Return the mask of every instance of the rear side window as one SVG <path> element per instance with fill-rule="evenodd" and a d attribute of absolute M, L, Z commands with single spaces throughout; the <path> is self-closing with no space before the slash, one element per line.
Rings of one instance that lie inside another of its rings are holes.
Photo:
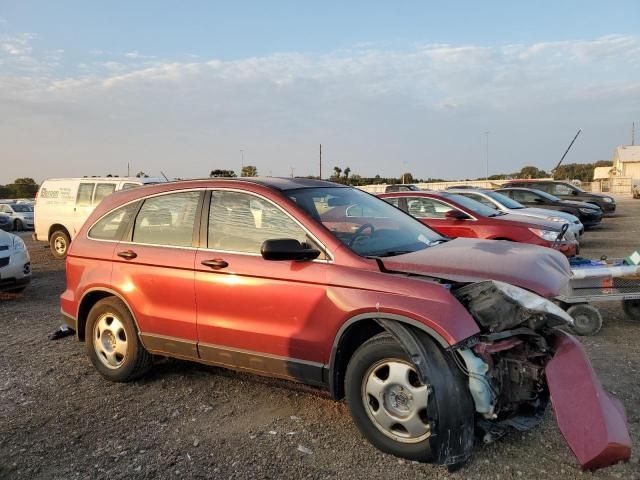
<path fill-rule="evenodd" d="M 94 200 L 94 204 L 97 204 L 104 198 L 115 191 L 116 185 L 111 183 L 100 183 L 96 185 Z"/>
<path fill-rule="evenodd" d="M 552 187 L 550 191 L 548 189 L 547 191 L 552 194 L 557 196 L 564 195 L 570 195 L 572 194 L 574 190 L 569 186 L 565 184 L 559 183 L 555 184 L 552 184 Z"/>
<path fill-rule="evenodd" d="M 78 190 L 76 202 L 76 206 L 82 207 L 83 206 L 91 206 L 92 202 L 93 191 L 94 189 L 95 183 L 80 183 Z"/>
<path fill-rule="evenodd" d="M 156 245 L 177 246 L 187 247 L 192 245 L 192 238 L 196 214 L 200 193 L 196 191 L 190 191 L 163 195 L 146 199 L 136 218 L 133 234 L 132 242 Z"/>
<path fill-rule="evenodd" d="M 533 192 L 528 191 L 524 190 L 515 190 L 510 192 L 510 196 L 519 202 L 524 203 L 532 203 L 536 201 L 536 198 L 541 198 Z"/>
<path fill-rule="evenodd" d="M 447 212 L 454 209 L 448 205 L 439 201 L 425 197 L 411 197 L 407 199 L 407 209 L 409 214 L 416 218 L 423 218 L 444 219 Z"/>
<path fill-rule="evenodd" d="M 208 232 L 208 248 L 221 250 L 260 254 L 262 243 L 269 239 L 295 239 L 302 243 L 308 242 L 306 232 L 293 220 L 270 202 L 255 196 L 243 193 L 213 191 L 211 199 Z"/>
<path fill-rule="evenodd" d="M 113 211 L 105 216 L 95 224 L 89 231 L 88 236 L 93 239 L 119 241 L 123 236 L 139 205 L 139 201 L 134 203 L 124 206 Z"/>

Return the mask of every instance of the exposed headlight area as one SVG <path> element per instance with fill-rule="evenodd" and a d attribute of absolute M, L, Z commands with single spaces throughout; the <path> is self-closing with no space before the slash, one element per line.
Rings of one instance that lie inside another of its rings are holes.
<path fill-rule="evenodd" d="M 530 231 L 540 238 L 541 238 L 547 241 L 551 241 L 552 242 L 556 240 L 560 232 L 556 231 L 540 229 L 533 228 L 529 228 Z"/>
<path fill-rule="evenodd" d="M 555 216 L 551 216 L 546 218 L 549 221 L 561 223 L 567 223 L 567 220 L 561 217 Z"/>
<path fill-rule="evenodd" d="M 27 250 L 26 246 L 24 242 L 21 238 L 16 235 L 13 240 L 13 251 L 16 252 L 20 252 L 25 251 Z"/>
<path fill-rule="evenodd" d="M 519 326 L 525 326 L 533 330 L 537 330 L 546 327 L 553 327 L 563 325 L 573 325 L 573 318 L 554 303 L 527 290 L 500 281 L 484 281 L 467 285 L 457 290 L 454 294 L 467 309 L 482 328 L 491 332 L 499 332 Z"/>

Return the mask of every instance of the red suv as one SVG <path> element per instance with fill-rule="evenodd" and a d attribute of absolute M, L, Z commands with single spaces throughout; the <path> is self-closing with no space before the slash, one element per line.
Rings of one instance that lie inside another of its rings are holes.
<path fill-rule="evenodd" d="M 475 200 L 459 195 L 443 192 L 417 192 L 380 193 L 381 198 L 408 213 L 443 235 L 454 238 L 459 237 L 505 240 L 527 243 L 553 248 L 560 251 L 567 256 L 575 256 L 578 251 L 578 243 L 570 232 L 561 235 L 560 227 L 549 221 L 516 214 L 497 211 Z M 564 237 L 571 235 L 570 239 Z"/>
<path fill-rule="evenodd" d="M 109 196 L 95 209 L 72 243 L 67 257 L 67 287 L 61 298 L 61 309 L 69 325 L 75 329 L 97 371 L 111 381 L 129 381 L 142 375 L 152 367 L 154 355 L 169 356 L 298 381 L 328 389 L 335 399 L 346 398 L 355 423 L 364 435 L 380 450 L 408 458 L 456 466 L 470 458 L 476 431 L 487 440 L 495 439 L 516 425 L 518 430 L 538 423 L 551 395 L 561 429 L 582 464 L 594 469 L 629 457 L 629 440 L 623 411 L 602 389 L 578 341 L 553 327 L 572 323 L 572 318 L 547 298 L 565 290 L 570 272 L 567 260 L 559 252 L 530 245 L 467 239 L 447 240 L 400 210 L 360 190 L 315 180 L 267 178 L 176 182 L 123 191 Z M 583 422 L 589 422 L 590 435 L 583 435 Z"/>

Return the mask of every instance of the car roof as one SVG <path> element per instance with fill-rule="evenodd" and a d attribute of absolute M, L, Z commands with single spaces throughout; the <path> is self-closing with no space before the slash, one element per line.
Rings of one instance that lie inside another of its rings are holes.
<path fill-rule="evenodd" d="M 292 177 L 213 177 L 208 178 L 189 180 L 185 180 L 185 182 L 195 182 L 212 183 L 216 182 L 251 183 L 267 187 L 276 190 L 283 191 L 306 188 L 332 187 L 345 188 L 350 188 L 348 186 L 328 181 L 315 179 Z M 181 183 L 179 182 L 171 182 L 174 183 Z"/>

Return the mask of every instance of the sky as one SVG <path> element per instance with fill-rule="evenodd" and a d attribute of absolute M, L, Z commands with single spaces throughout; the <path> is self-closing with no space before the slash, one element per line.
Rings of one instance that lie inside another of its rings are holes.
<path fill-rule="evenodd" d="M 143 171 L 153 176 L 202 177 L 217 168 L 240 171 L 242 163 L 256 166 L 261 175 L 317 175 L 319 143 L 323 152 L 323 177 L 328 177 L 335 165 L 363 176 L 400 176 L 404 170 L 419 178 L 480 178 L 487 172 L 487 139 L 489 174 L 515 172 L 526 164 L 549 170 L 554 166 L 579 128 L 584 130 L 564 162 L 589 162 L 611 158 L 614 147 L 631 142 L 631 124 L 635 121 L 640 142 L 640 1 L 494 1 L 302 2 L 298 1 L 170 2 L 161 1 L 111 2 L 0 0 L 0 184 L 25 176 L 41 181 L 49 177 L 120 174 Z"/>

